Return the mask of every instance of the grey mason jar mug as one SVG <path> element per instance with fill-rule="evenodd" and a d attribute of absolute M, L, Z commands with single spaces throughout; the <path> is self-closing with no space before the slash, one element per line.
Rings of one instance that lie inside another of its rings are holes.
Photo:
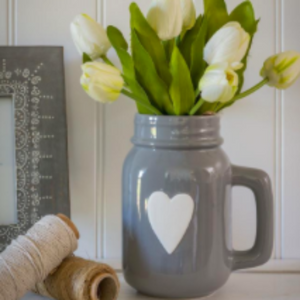
<path fill-rule="evenodd" d="M 220 116 L 183 117 L 136 115 L 135 122 L 135 133 L 132 141 L 134 145 L 124 164 L 123 173 L 123 267 L 126 281 L 139 292 L 152 296 L 170 298 L 190 298 L 206 296 L 214 292 L 226 283 L 232 271 L 261 265 L 268 261 L 272 253 L 273 241 L 273 198 L 269 176 L 263 171 L 232 165 L 221 147 L 223 141 L 220 135 Z M 249 251 L 236 251 L 232 248 L 231 233 L 231 190 L 233 186 L 245 186 L 254 192 L 257 210 L 257 232 L 254 246 Z"/>

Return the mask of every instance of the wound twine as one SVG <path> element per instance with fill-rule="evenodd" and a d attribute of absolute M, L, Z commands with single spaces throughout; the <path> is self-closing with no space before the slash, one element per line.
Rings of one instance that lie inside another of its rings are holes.
<path fill-rule="evenodd" d="M 107 265 L 91 261 L 76 257 L 67 257 L 62 263 L 56 271 L 48 276 L 44 282 L 37 284 L 35 290 L 38 294 L 59 300 L 113 300 L 117 299 L 120 286 L 118 278 L 114 270 Z"/>
<path fill-rule="evenodd" d="M 18 237 L 0 256 L 0 300 L 18 300 L 28 291 L 34 288 L 37 282 L 44 281 L 50 272 L 59 266 L 64 259 L 72 254 L 77 248 L 77 239 L 75 234 L 67 224 L 57 216 L 46 216 L 33 226 L 25 236 Z"/>

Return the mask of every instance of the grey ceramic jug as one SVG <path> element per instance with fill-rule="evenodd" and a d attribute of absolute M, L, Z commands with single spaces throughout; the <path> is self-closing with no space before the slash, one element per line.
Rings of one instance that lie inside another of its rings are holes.
<path fill-rule="evenodd" d="M 132 141 L 134 145 L 125 162 L 123 170 L 123 267 L 126 281 L 139 292 L 152 296 L 168 298 L 192 298 L 206 296 L 214 292 L 226 283 L 232 271 L 261 265 L 268 261 L 272 253 L 273 241 L 273 201 L 271 185 L 269 177 L 265 172 L 259 170 L 233 166 L 221 147 L 223 141 L 220 135 L 220 116 L 181 117 L 136 115 L 135 122 L 135 133 Z M 256 199 L 257 213 L 257 232 L 255 244 L 251 250 L 239 252 L 232 249 L 231 232 L 231 186 L 245 186 L 253 191 Z"/>

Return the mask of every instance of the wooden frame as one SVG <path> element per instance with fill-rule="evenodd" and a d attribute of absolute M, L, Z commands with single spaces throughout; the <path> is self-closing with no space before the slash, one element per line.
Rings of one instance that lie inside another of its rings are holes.
<path fill-rule="evenodd" d="M 67 143 L 66 106 L 65 97 L 63 55 L 63 49 L 59 47 L 0 47 L 0 97 L 13 96 L 14 101 L 15 121 L 16 176 L 17 177 L 16 188 L 18 224 L 9 225 L 0 226 L 0 252 L 17 236 L 26 232 L 43 215 L 61 213 L 70 215 L 69 187 Z"/>

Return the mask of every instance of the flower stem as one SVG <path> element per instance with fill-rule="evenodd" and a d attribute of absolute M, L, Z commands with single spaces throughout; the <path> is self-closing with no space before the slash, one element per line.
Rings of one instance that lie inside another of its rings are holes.
<path fill-rule="evenodd" d="M 201 107 L 204 103 L 205 101 L 204 99 L 200 99 L 197 103 L 192 109 L 189 114 L 191 116 L 195 115 L 196 113 Z"/>
<path fill-rule="evenodd" d="M 135 96 L 135 95 L 124 89 L 120 92 L 128 97 L 132 99 L 137 103 L 143 106 L 156 115 L 162 115 L 162 113 L 157 109 L 151 105 L 149 105 L 139 100 L 139 98 Z"/>
<path fill-rule="evenodd" d="M 253 93 L 260 89 L 261 88 L 268 83 L 269 80 L 267 79 L 262 80 L 260 83 L 259 83 L 253 87 L 246 91 L 238 95 L 234 98 L 233 97 L 233 101 L 236 101 L 248 96 Z"/>
<path fill-rule="evenodd" d="M 196 89 L 195 94 L 196 99 L 199 95 L 200 93 L 199 85 Z"/>
<path fill-rule="evenodd" d="M 187 32 L 187 31 L 185 28 L 180 35 L 180 40 L 181 42 L 184 38 Z"/>
<path fill-rule="evenodd" d="M 218 112 L 226 106 L 223 105 L 225 104 L 220 102 L 216 108 L 216 112 Z M 231 102 L 231 101 L 230 100 L 230 102 Z"/>
<path fill-rule="evenodd" d="M 109 65 L 114 66 L 114 64 L 108 59 L 106 55 L 105 55 L 101 56 L 101 57 L 105 63 L 107 63 Z"/>
<path fill-rule="evenodd" d="M 256 85 L 244 92 L 238 95 L 231 100 L 230 103 L 233 104 L 234 102 L 246 97 L 255 92 L 261 88 L 269 82 L 270 81 L 266 78 L 264 79 Z M 228 103 L 222 103 L 217 109 L 217 111 L 219 111 L 228 106 Z"/>
<path fill-rule="evenodd" d="M 163 46 L 166 54 L 167 60 L 170 61 L 172 56 L 173 51 L 175 44 L 175 39 L 170 39 L 172 40 L 165 41 L 163 42 Z"/>

